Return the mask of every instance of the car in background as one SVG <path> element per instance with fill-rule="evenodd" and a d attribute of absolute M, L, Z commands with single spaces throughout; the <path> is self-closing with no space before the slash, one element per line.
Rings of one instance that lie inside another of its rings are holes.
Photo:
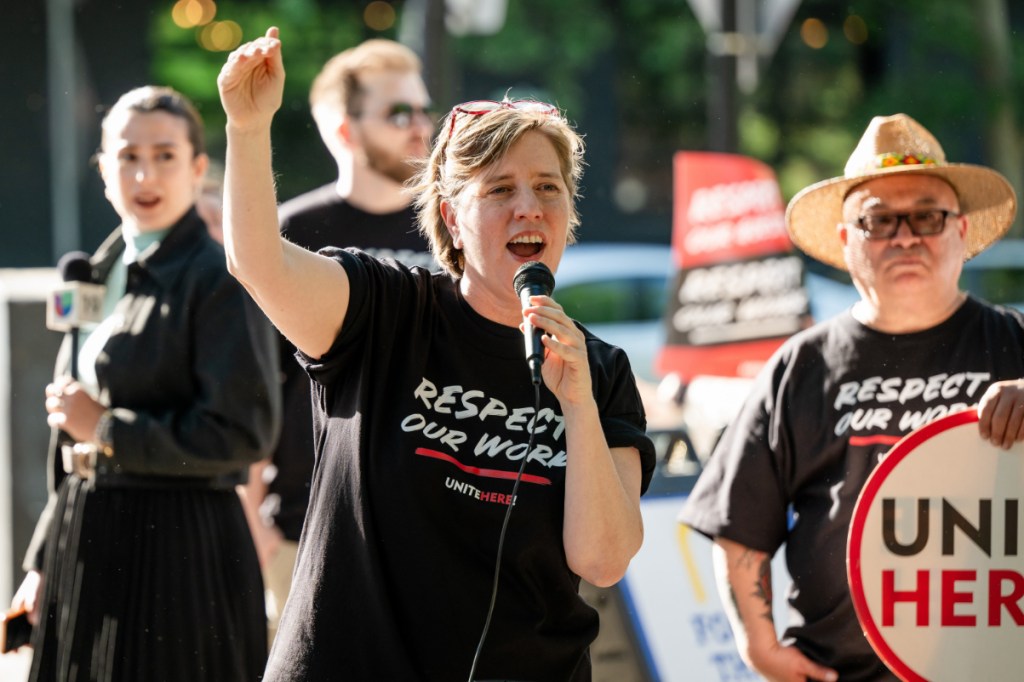
<path fill-rule="evenodd" d="M 656 382 L 655 361 L 665 339 L 663 318 L 674 273 L 671 251 L 669 245 L 636 243 L 602 243 L 579 243 L 567 247 L 557 271 L 554 296 L 568 314 L 601 339 L 626 351 L 633 371 L 640 379 Z"/>
<path fill-rule="evenodd" d="M 1024 310 L 1024 239 L 1004 239 L 995 243 L 987 249 L 965 263 L 960 280 L 960 286 L 975 296 L 988 302 Z"/>

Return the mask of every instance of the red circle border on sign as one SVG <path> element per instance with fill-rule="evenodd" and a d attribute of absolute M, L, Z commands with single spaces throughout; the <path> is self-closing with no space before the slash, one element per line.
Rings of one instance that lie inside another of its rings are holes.
<path fill-rule="evenodd" d="M 923 443 L 940 433 L 965 424 L 978 422 L 977 409 L 971 408 L 936 420 L 907 435 L 893 446 L 892 450 L 882 460 L 869 477 L 858 499 L 851 522 L 848 538 L 848 577 L 853 605 L 865 635 L 880 658 L 905 682 L 929 682 L 926 678 L 911 669 L 889 646 L 871 615 L 864 592 L 861 570 L 861 541 L 869 511 L 884 481 L 896 466 Z"/>

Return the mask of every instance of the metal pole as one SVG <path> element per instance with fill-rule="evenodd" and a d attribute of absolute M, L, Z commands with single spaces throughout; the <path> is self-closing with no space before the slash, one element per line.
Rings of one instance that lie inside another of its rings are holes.
<path fill-rule="evenodd" d="M 55 264 L 64 253 L 80 248 L 81 240 L 78 188 L 78 149 L 74 116 L 76 99 L 73 56 L 75 42 L 73 0 L 47 0 L 47 46 L 48 110 L 50 149 L 50 197 L 52 220 L 52 253 Z"/>
<path fill-rule="evenodd" d="M 404 5 L 401 24 L 399 28 L 399 41 L 411 48 L 421 57 L 424 69 L 424 81 L 433 102 L 443 107 L 448 105 L 452 96 L 448 75 L 447 44 L 447 30 L 445 24 L 445 0 L 408 0 Z"/>
<path fill-rule="evenodd" d="M 722 45 L 721 41 L 717 41 L 717 46 L 709 50 L 708 54 L 710 89 L 708 104 L 708 131 L 709 145 L 712 151 L 735 153 L 738 149 L 737 108 L 737 58 L 734 49 L 720 49 Z M 737 20 L 735 0 L 721 0 L 721 36 L 728 40 L 736 36 Z"/>

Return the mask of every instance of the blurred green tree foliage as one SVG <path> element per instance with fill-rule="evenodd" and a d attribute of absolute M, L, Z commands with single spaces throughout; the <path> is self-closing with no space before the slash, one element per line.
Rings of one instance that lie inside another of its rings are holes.
<path fill-rule="evenodd" d="M 803 0 L 775 55 L 762 61 L 758 89 L 738 100 L 739 150 L 775 167 L 786 199 L 807 184 L 841 173 L 845 160 L 871 116 L 903 111 L 917 118 L 940 137 L 951 160 L 996 165 L 1020 187 L 1023 115 L 1012 94 L 1024 90 L 1024 44 L 1011 38 L 1011 27 L 1024 28 L 1024 8 L 1002 0 L 903 0 L 895 4 L 866 0 Z M 707 66 L 705 35 L 686 0 L 510 0 L 503 30 L 492 36 L 446 37 L 448 91 L 466 99 L 500 96 L 511 85 L 516 96 L 545 96 L 562 106 L 613 168 L 609 183 L 629 175 L 647 187 L 646 212 L 668 220 L 671 210 L 671 155 L 679 149 L 706 150 L 709 89 L 735 85 L 716 83 Z M 379 33 L 365 27 L 361 14 L 368 3 L 307 0 L 220 0 L 217 19 L 234 19 L 249 40 L 272 24 L 280 26 L 286 45 L 287 88 L 284 106 L 275 123 L 275 164 L 279 172 L 282 199 L 329 179 L 335 172 L 313 126 L 305 100 L 311 80 L 327 57 L 370 36 L 396 37 L 397 26 Z M 154 18 L 155 77 L 195 96 L 206 118 L 214 151 L 222 142 L 223 121 L 214 81 L 226 54 L 201 50 L 192 31 L 173 24 L 169 11 Z M 801 32 L 807 20 L 821 21 L 825 42 L 812 48 Z M 392 2 L 400 18 L 404 4 Z"/>
<path fill-rule="evenodd" d="M 311 0 L 218 0 L 216 21 L 235 21 L 242 28 L 242 40 L 247 41 L 262 35 L 269 26 L 279 26 L 284 43 L 285 67 L 287 75 L 283 105 L 274 122 L 274 151 L 280 198 L 285 199 L 329 181 L 336 175 L 334 163 L 324 148 L 309 111 L 308 96 L 310 85 L 324 63 L 336 53 L 378 34 L 366 28 L 362 19 L 362 3 L 334 3 Z M 225 118 L 218 97 L 216 78 L 229 52 L 203 50 L 198 41 L 199 28 L 184 29 L 175 24 L 170 11 L 173 3 L 169 1 L 167 11 L 155 15 L 151 29 L 154 48 L 154 75 L 156 81 L 175 87 L 192 97 L 204 118 L 211 154 L 216 158 L 223 158 Z"/>

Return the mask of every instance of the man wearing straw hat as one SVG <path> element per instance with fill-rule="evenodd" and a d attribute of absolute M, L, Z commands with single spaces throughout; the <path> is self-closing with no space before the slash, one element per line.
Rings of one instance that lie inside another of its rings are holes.
<path fill-rule="evenodd" d="M 1010 227 L 1017 207 L 1014 192 L 1002 175 L 981 166 L 948 163 L 938 141 L 913 118 L 901 114 L 874 118 L 847 163 L 844 176 L 816 183 L 796 195 L 786 211 L 787 227 L 795 244 L 814 258 L 849 272 L 861 298 L 849 311 L 790 338 L 763 369 L 739 415 L 726 432 L 682 511 L 681 520 L 715 541 L 715 571 L 741 654 L 749 665 L 770 680 L 895 680 L 861 633 L 851 601 L 845 567 L 848 527 L 858 494 L 881 456 L 900 438 L 927 421 L 973 406 L 978 407 L 981 436 L 1006 449 L 1024 436 L 1024 315 L 973 298 L 957 287 L 962 264 L 1000 238 Z M 784 542 L 791 579 L 789 624 L 780 642 L 772 621 L 770 558 Z"/>

